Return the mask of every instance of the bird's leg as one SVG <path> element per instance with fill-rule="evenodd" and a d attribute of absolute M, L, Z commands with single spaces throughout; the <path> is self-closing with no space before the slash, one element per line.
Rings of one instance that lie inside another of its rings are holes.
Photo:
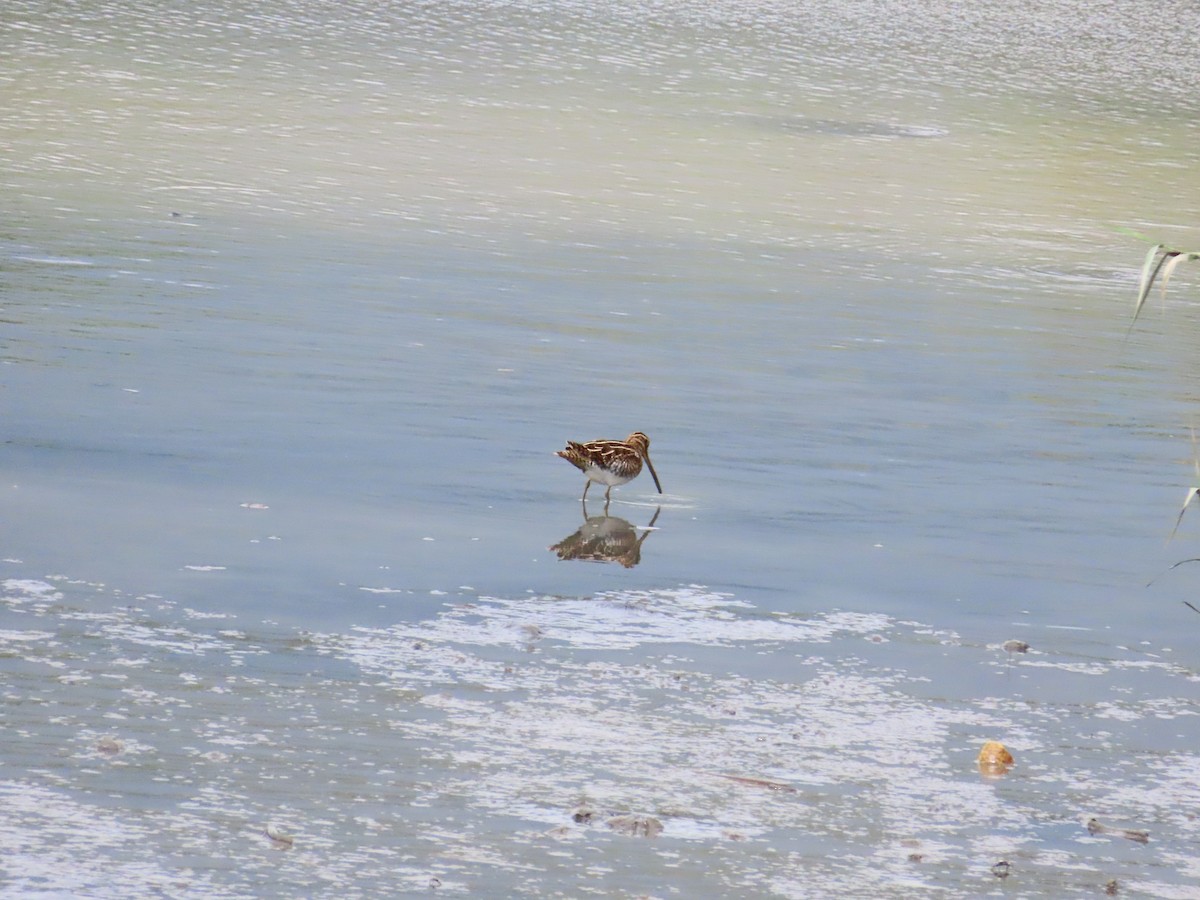
<path fill-rule="evenodd" d="M 590 487 L 591 483 L 592 483 L 590 479 L 585 479 L 585 489 L 582 496 L 581 500 L 586 500 L 587 493 Z"/>

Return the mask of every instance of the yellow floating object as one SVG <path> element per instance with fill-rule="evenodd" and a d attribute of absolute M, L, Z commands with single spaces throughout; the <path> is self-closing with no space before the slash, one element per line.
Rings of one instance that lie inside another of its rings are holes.
<path fill-rule="evenodd" d="M 981 773 L 985 775 L 1005 775 L 1014 763 L 1014 757 L 1003 744 L 997 741 L 987 741 L 981 749 L 977 759 L 977 764 Z"/>

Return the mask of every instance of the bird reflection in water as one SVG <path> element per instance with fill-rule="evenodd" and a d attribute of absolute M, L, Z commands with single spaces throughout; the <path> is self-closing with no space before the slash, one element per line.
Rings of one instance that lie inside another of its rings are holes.
<path fill-rule="evenodd" d="M 605 515 L 588 517 L 586 501 L 582 501 L 584 522 L 579 529 L 548 549 L 556 553 L 560 560 L 578 560 L 598 562 L 617 562 L 629 569 L 640 563 L 642 545 L 653 529 L 661 511 L 661 507 L 657 508 L 652 518 L 639 537 L 637 528 L 625 519 L 607 514 L 609 505 L 605 504 Z"/>

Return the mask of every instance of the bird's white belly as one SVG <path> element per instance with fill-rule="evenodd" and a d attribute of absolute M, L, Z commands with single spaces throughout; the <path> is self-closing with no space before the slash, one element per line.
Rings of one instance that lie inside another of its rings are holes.
<path fill-rule="evenodd" d="M 618 486 L 627 483 L 631 478 L 617 473 L 610 470 L 598 467 L 590 464 L 583 472 L 590 481 L 608 486 Z"/>

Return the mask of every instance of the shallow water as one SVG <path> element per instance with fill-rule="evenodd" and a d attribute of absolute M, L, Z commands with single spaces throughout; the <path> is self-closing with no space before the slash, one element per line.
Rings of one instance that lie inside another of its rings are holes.
<path fill-rule="evenodd" d="M 1193 475 L 1197 277 L 1185 267 L 1125 339 L 1142 245 L 1115 226 L 1197 247 L 1196 10 L 1062 2 L 1027 10 L 787 4 L 294 4 L 79 4 L 50 18 L 37 4 L 12 4 L 0 54 L 6 226 L 0 234 L 0 390 L 4 411 L 0 656 L 5 696 L 0 887 L 11 894 L 252 895 L 423 893 L 697 896 L 1057 896 L 1119 886 L 1147 897 L 1195 895 L 1198 615 L 1188 608 L 1195 522 L 1164 542 Z M 558 551 L 603 505 L 579 506 L 580 476 L 552 454 L 565 440 L 619 435 L 646 430 L 665 496 L 644 477 L 616 491 L 605 528 L 621 561 L 559 560 Z M 981 778 L 974 759 L 985 739 L 1002 739 L 1018 762 L 1004 778 Z M 604 823 L 623 814 L 661 821 L 656 839 L 616 833 Z M 1086 830 L 1090 819 L 1151 833 L 1147 844 Z"/>

